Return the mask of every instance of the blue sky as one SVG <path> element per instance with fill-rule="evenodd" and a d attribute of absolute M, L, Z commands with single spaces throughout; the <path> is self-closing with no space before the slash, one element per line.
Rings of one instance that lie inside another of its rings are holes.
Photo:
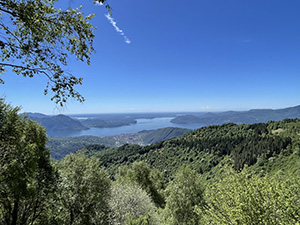
<path fill-rule="evenodd" d="M 23 111 L 40 112 L 48 114 L 63 113 L 67 114 L 78 113 L 139 112 L 200 111 L 244 110 L 254 108 L 283 108 L 300 104 L 300 25 L 300 1 L 296 0 L 191 0 L 187 1 L 167 0 L 141 1 L 143 0 L 110 1 L 113 11 L 113 17 L 123 35 L 115 29 L 105 16 L 107 12 L 104 7 L 92 5 L 92 1 L 74 0 L 69 3 L 73 8 L 83 4 L 83 8 L 86 13 L 95 13 L 96 17 L 92 20 L 92 24 L 96 27 L 94 45 L 96 53 L 92 55 L 92 61 L 90 66 L 70 58 L 69 71 L 76 75 L 83 77 L 83 86 L 76 88 L 87 100 L 82 104 L 71 99 L 63 110 L 50 101 L 50 97 L 42 94 L 47 81 L 42 75 L 34 78 L 23 78 L 8 72 L 3 77 L 7 84 L 0 86 L 0 96 L 5 96 L 7 101 L 15 106 L 22 106 Z M 125 42 L 124 36 L 130 40 L 129 44 Z"/>

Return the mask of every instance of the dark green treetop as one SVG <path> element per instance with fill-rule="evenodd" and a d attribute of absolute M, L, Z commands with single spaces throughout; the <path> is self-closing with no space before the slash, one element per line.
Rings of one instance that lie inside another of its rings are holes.
<path fill-rule="evenodd" d="M 0 224 L 14 225 L 21 224 L 34 224 L 41 219 L 46 207 L 46 200 L 55 190 L 55 185 L 56 173 L 50 162 L 50 156 L 49 151 L 44 147 L 47 140 L 45 129 L 34 122 L 18 114 L 20 108 L 14 108 L 0 99 Z"/>

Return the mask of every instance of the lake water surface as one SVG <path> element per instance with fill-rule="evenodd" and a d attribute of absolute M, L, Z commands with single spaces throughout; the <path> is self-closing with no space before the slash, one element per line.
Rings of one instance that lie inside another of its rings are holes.
<path fill-rule="evenodd" d="M 143 130 L 151 130 L 168 127 L 175 127 L 192 129 L 196 129 L 202 127 L 201 125 L 188 125 L 174 124 L 170 122 L 174 117 L 159 117 L 161 118 L 145 119 L 136 119 L 137 123 L 125 126 L 110 128 L 93 128 L 70 134 L 59 135 L 59 136 L 70 137 L 80 136 L 84 135 L 101 136 L 108 136 L 121 134 L 128 133 L 135 133 L 139 132 Z"/>

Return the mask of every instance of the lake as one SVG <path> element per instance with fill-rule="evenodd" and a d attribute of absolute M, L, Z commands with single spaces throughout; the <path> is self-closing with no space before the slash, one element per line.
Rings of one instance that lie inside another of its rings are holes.
<path fill-rule="evenodd" d="M 128 133 L 135 133 L 139 132 L 143 130 L 151 130 L 168 127 L 175 127 L 192 129 L 196 129 L 204 126 L 199 125 L 188 125 L 174 124 L 170 122 L 174 117 L 159 117 L 161 118 L 145 119 L 136 119 L 137 123 L 125 126 L 110 128 L 92 128 L 88 130 L 84 130 L 74 133 L 56 135 L 54 136 L 69 137 L 73 137 L 86 135 L 99 136 L 108 136 L 121 134 Z"/>

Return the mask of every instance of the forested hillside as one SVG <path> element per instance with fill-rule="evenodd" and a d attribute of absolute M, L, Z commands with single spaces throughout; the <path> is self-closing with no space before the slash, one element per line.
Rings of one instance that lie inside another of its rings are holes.
<path fill-rule="evenodd" d="M 76 132 L 83 130 L 89 129 L 89 128 L 83 125 L 78 121 L 67 116 L 62 114 L 54 116 L 48 116 L 43 114 L 37 113 L 29 113 L 27 114 L 25 113 L 21 115 L 26 115 L 31 119 L 45 127 L 48 135 L 53 136 L 59 135 L 65 133 L 65 132 L 69 133 Z"/>
<path fill-rule="evenodd" d="M 289 154 L 299 147 L 298 134 L 300 131 L 300 120 L 297 119 L 293 120 L 286 120 L 278 122 L 274 122 L 246 125 L 227 124 L 219 126 L 210 126 L 201 128 L 190 132 L 180 137 L 148 146 L 143 147 L 136 145 L 126 145 L 112 149 L 104 154 L 101 152 L 93 151 L 93 148 L 88 148 L 89 155 L 95 154 L 99 156 L 102 165 L 114 171 L 117 168 L 121 165 L 128 165 L 136 161 L 144 161 L 154 168 L 158 169 L 169 176 L 175 171 L 183 165 L 188 165 L 201 174 L 210 174 L 213 168 L 224 165 L 224 163 L 229 163 L 237 171 L 242 170 L 245 165 L 251 166 L 256 164 L 263 165 L 278 158 L 282 153 Z"/>
<path fill-rule="evenodd" d="M 300 119 L 249 125 L 226 124 L 221 126 L 210 126 L 189 132 L 180 137 L 164 141 L 144 147 L 127 144 L 117 148 L 113 148 L 102 145 L 91 145 L 67 156 L 60 161 L 52 161 L 45 145 L 47 139 L 44 128 L 32 121 L 19 115 L 18 110 L 0 101 L 0 208 L 0 223 L 9 225 L 38 224 L 69 224 L 73 225 L 88 224 L 94 225 L 99 224 L 152 225 L 165 224 L 169 225 L 226 224 L 299 224 L 300 214 Z"/>

